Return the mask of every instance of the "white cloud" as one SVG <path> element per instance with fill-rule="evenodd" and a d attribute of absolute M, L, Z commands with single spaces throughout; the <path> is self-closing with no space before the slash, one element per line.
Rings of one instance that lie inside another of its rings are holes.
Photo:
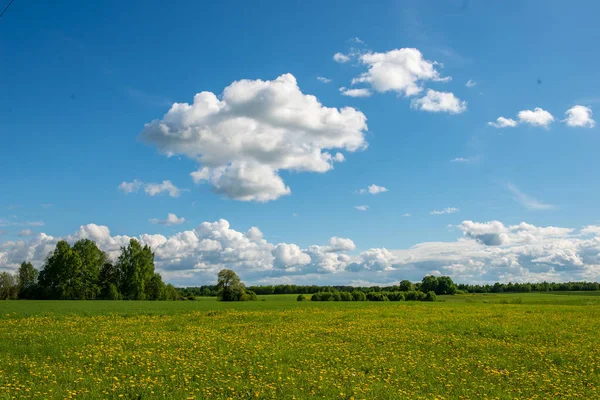
<path fill-rule="evenodd" d="M 406 213 L 402 214 L 402 217 L 410 217 L 413 215 L 410 213 Z"/>
<path fill-rule="evenodd" d="M 338 90 L 340 91 L 342 95 L 350 97 L 370 97 L 372 94 L 370 90 L 368 89 L 362 88 L 350 89 L 343 87 L 342 87 Z"/>
<path fill-rule="evenodd" d="M 355 37 L 351 40 L 354 42 L 360 44 L 365 44 L 365 42 L 359 38 L 357 37 Z"/>
<path fill-rule="evenodd" d="M 466 163 L 470 162 L 470 159 L 468 158 L 458 157 L 451 160 L 450 160 L 451 162 L 462 163 Z"/>
<path fill-rule="evenodd" d="M 496 122 L 488 122 L 488 125 L 491 126 L 498 128 L 515 127 L 517 126 L 517 121 L 513 120 L 514 119 L 506 118 L 501 116 L 497 118 Z"/>
<path fill-rule="evenodd" d="M 154 224 L 173 225 L 177 225 L 181 224 L 185 222 L 185 218 L 181 217 L 181 218 L 177 217 L 175 213 L 169 213 L 166 219 L 162 220 L 157 218 L 153 218 L 148 221 L 153 224 Z"/>
<path fill-rule="evenodd" d="M 24 229 L 19 232 L 19 236 L 23 237 L 24 236 L 31 236 L 33 234 L 31 230 L 29 229 Z"/>
<path fill-rule="evenodd" d="M 472 88 L 476 86 L 477 84 L 478 83 L 470 79 L 466 82 L 465 86 L 469 88 Z"/>
<path fill-rule="evenodd" d="M 549 226 L 539 227 L 524 222 L 514 225 L 505 225 L 498 221 L 481 222 L 463 221 L 458 227 L 463 235 L 457 241 L 420 243 L 405 249 L 371 248 L 354 255 L 348 254 L 356 249 L 353 241 L 347 238 L 332 237 L 326 245 L 315 245 L 304 248 L 292 243 L 269 243 L 257 227 L 252 227 L 245 233 L 234 230 L 226 220 L 201 223 L 196 229 L 183 231 L 167 237 L 159 234 L 142 234 L 136 238 L 144 244 L 150 245 L 155 253 L 156 266 L 167 282 L 188 285 L 200 285 L 215 282 L 217 272 L 224 267 L 237 271 L 247 284 L 276 283 L 283 282 L 301 284 L 342 284 L 365 282 L 391 284 L 403 279 L 418 280 L 430 273 L 449 275 L 456 281 L 471 283 L 542 281 L 600 280 L 600 226 L 592 225 L 579 229 Z M 41 233 L 22 240 L 0 242 L 0 271 L 16 272 L 22 260 L 29 260 L 38 268 L 60 238 Z M 93 240 L 114 259 L 130 240 L 130 236 L 112 236 L 108 227 L 88 223 L 64 238 L 70 242 L 85 238 Z"/>
<path fill-rule="evenodd" d="M 320 77 L 317 77 L 317 81 L 318 80 L 323 83 L 328 83 L 332 82 L 332 80 L 328 78 L 322 76 L 318 76 Z"/>
<path fill-rule="evenodd" d="M 367 211 L 369 208 L 369 206 L 367 205 L 358 205 L 354 207 L 356 210 L 363 211 Z"/>
<path fill-rule="evenodd" d="M 367 67 L 367 71 L 352 80 L 352 84 L 363 83 L 368 83 L 378 92 L 384 92 L 393 91 L 408 97 L 420 93 L 423 89 L 423 83 L 426 81 L 447 81 L 451 78 L 442 78 L 435 67 L 436 63 L 424 59 L 421 52 L 417 49 L 413 48 L 401 48 L 382 53 L 367 53 L 358 55 L 359 61 Z"/>
<path fill-rule="evenodd" d="M 439 92 L 428 88 L 426 95 L 424 97 L 417 99 L 413 99 L 411 102 L 411 107 L 424 111 L 433 112 L 447 112 L 453 114 L 458 114 L 467 110 L 467 102 L 459 100 L 452 92 Z"/>
<path fill-rule="evenodd" d="M 549 210 L 557 208 L 553 205 L 543 203 L 536 199 L 520 191 L 516 186 L 509 182 L 507 185 L 508 190 L 513 193 L 513 199 L 528 209 L 533 210 Z"/>
<path fill-rule="evenodd" d="M 518 112 L 518 118 L 521 123 L 525 123 L 529 124 L 533 126 L 540 126 L 546 128 L 555 120 L 551 113 L 538 107 L 536 107 L 533 111 L 529 110 L 523 110 Z"/>
<path fill-rule="evenodd" d="M 568 126 L 573 127 L 583 127 L 592 128 L 595 126 L 595 122 L 592 118 L 593 114 L 591 108 L 584 106 L 580 105 L 576 105 L 571 108 L 565 112 L 566 118 L 563 122 L 565 122 Z"/>
<path fill-rule="evenodd" d="M 371 184 L 365 189 L 361 189 L 359 190 L 359 194 L 364 194 L 368 193 L 374 195 L 381 193 L 388 192 L 389 190 L 383 186 L 379 186 L 375 184 Z"/>
<path fill-rule="evenodd" d="M 0 227 L 15 226 L 39 227 L 46 225 L 43 221 L 29 221 L 9 220 L 1 218 L 0 219 Z"/>
<path fill-rule="evenodd" d="M 339 53 L 334 54 L 333 58 L 334 60 L 335 61 L 339 63 L 345 63 L 349 61 L 350 61 L 351 57 L 348 55 L 343 54 L 338 52 Z"/>
<path fill-rule="evenodd" d="M 315 97 L 301 92 L 293 75 L 285 74 L 272 81 L 252 80 L 238 80 L 225 88 L 220 98 L 210 92 L 202 92 L 195 95 L 193 104 L 175 103 L 161 120 L 154 120 L 146 125 L 140 136 L 143 141 L 154 145 L 163 153 L 169 156 L 181 154 L 199 163 L 201 167 L 190 175 L 197 182 L 208 182 L 218 192 L 236 200 L 249 201 L 269 201 L 290 193 L 291 189 L 284 183 L 279 174 L 283 170 L 302 172 L 325 172 L 333 169 L 333 164 L 345 159 L 339 151 L 333 154 L 329 151 L 336 149 L 352 152 L 366 149 L 365 133 L 367 128 L 365 115 L 351 107 L 338 109 L 325 107 Z"/>
<path fill-rule="evenodd" d="M 147 195 L 151 196 L 155 196 L 163 193 L 167 193 L 171 197 L 177 197 L 181 194 L 181 189 L 177 188 L 170 180 L 165 180 L 160 183 L 145 183 L 135 178 L 132 182 L 123 182 L 117 187 L 126 194 L 134 193 L 138 192 L 142 188 Z"/>
<path fill-rule="evenodd" d="M 459 212 L 460 210 L 459 208 L 449 207 L 448 207 L 441 210 L 434 210 L 429 213 L 432 215 L 436 215 L 451 214 Z"/>

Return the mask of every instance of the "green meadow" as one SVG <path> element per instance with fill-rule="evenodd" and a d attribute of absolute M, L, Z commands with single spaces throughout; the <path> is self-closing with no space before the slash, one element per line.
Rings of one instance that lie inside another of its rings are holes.
<path fill-rule="evenodd" d="M 295 295 L 259 296 L 259 301 L 226 303 L 210 298 L 199 298 L 195 301 L 157 302 L 145 301 L 0 301 L 0 399 L 24 398 L 231 399 L 463 399 L 600 398 L 600 356 L 598 352 L 600 324 L 600 297 L 597 292 L 561 292 L 557 293 L 441 295 L 436 302 L 297 302 Z"/>

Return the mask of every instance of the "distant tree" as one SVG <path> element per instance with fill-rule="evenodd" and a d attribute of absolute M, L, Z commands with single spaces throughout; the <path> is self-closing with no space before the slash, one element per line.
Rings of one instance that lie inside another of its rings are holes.
<path fill-rule="evenodd" d="M 26 299 L 30 299 L 35 297 L 36 285 L 37 285 L 38 271 L 33 266 L 30 262 L 23 261 L 21 264 L 18 272 L 19 298 Z"/>
<path fill-rule="evenodd" d="M 116 300 L 121 298 L 119 287 L 122 281 L 121 276 L 121 272 L 117 266 L 111 262 L 107 260 L 104 264 L 100 270 L 98 285 L 100 289 L 100 298 Z M 116 298 L 115 295 L 115 290 L 116 292 Z"/>
<path fill-rule="evenodd" d="M 74 243 L 72 250 L 78 254 L 81 261 L 81 270 L 77 272 L 81 274 L 80 279 L 83 286 L 83 292 L 80 298 L 85 299 L 94 299 L 98 297 L 100 293 L 99 276 L 102 268 L 108 261 L 108 256 L 102 251 L 98 247 L 95 242 L 89 239 L 82 239 Z"/>
<path fill-rule="evenodd" d="M 176 288 L 171 284 L 167 284 L 165 288 L 165 299 L 168 300 L 180 300 L 181 296 Z"/>
<path fill-rule="evenodd" d="M 147 287 L 154 276 L 155 272 L 154 267 L 154 255 L 150 247 L 146 245 L 143 248 L 140 243 L 135 239 L 131 239 L 129 245 L 121 249 L 121 253 L 116 264 L 120 272 L 121 279 L 120 286 L 120 293 L 124 299 L 133 300 L 143 300 L 147 298 Z"/>
<path fill-rule="evenodd" d="M 299 294 L 296 299 L 298 301 L 306 301 L 307 299 L 305 295 L 303 294 Z"/>
<path fill-rule="evenodd" d="M 0 300 L 10 300 L 18 298 L 19 288 L 17 280 L 17 277 L 7 272 L 2 272 L 0 275 Z"/>
<path fill-rule="evenodd" d="M 218 281 L 217 285 L 218 291 L 218 298 L 222 301 L 239 301 L 245 293 L 245 286 L 241 281 L 239 277 L 234 271 L 227 269 L 222 269 L 218 274 Z"/>
<path fill-rule="evenodd" d="M 420 291 L 425 292 L 434 291 L 435 293 L 438 289 L 438 278 L 432 275 L 428 275 L 430 276 L 426 276 L 422 279 Z"/>
<path fill-rule="evenodd" d="M 149 300 L 165 300 L 166 296 L 166 288 L 159 273 L 155 273 L 151 279 L 146 287 L 146 298 Z"/>
<path fill-rule="evenodd" d="M 201 296 L 207 297 L 211 296 L 211 291 L 210 289 L 206 287 L 207 288 L 202 289 L 201 294 Z"/>
<path fill-rule="evenodd" d="M 81 299 L 85 298 L 86 290 L 84 278 L 83 265 L 80 255 L 72 249 L 68 242 L 62 240 L 58 242 L 54 251 L 46 260 L 40 272 L 38 280 L 43 297 L 49 298 L 70 299 Z"/>
<path fill-rule="evenodd" d="M 402 280 L 399 284 L 399 290 L 403 292 L 407 292 L 413 290 L 414 290 L 414 286 L 412 282 L 408 280 Z"/>
<path fill-rule="evenodd" d="M 449 276 L 442 276 L 438 278 L 437 279 L 437 287 L 435 291 L 434 292 L 438 295 L 451 294 L 449 295 L 455 294 L 457 290 L 457 286 Z"/>

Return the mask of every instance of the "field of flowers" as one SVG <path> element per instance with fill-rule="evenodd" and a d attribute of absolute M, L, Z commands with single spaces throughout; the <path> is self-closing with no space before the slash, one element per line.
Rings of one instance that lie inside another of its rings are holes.
<path fill-rule="evenodd" d="M 47 303 L 19 301 L 0 303 L 0 399 L 19 398 L 127 398 L 293 399 L 314 398 L 339 399 L 383 399 L 420 398 L 427 399 L 600 398 L 600 306 L 597 302 L 569 305 L 545 304 L 504 304 L 502 299 L 489 303 L 478 301 L 449 301 L 433 303 L 335 303 L 295 302 L 292 296 L 281 296 L 280 300 L 226 305 L 212 301 L 162 303 L 157 310 L 151 303 L 129 302 L 61 302 Z M 122 312 L 104 307 L 123 307 Z"/>

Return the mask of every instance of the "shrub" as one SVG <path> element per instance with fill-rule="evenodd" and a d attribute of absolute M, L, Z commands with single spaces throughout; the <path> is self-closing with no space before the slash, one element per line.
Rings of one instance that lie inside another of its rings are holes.
<path fill-rule="evenodd" d="M 298 295 L 296 300 L 299 301 L 306 301 L 307 299 L 305 295 L 303 294 L 299 294 L 301 295 Z"/>
<path fill-rule="evenodd" d="M 321 301 L 321 293 L 318 292 L 313 294 L 312 295 L 310 299 L 312 301 Z"/>
<path fill-rule="evenodd" d="M 391 292 L 387 294 L 388 299 L 391 301 L 403 301 L 405 300 L 405 296 L 404 292 Z"/>
<path fill-rule="evenodd" d="M 354 290 L 351 294 L 353 299 L 353 301 L 364 301 L 366 300 L 366 296 L 364 292 L 358 290 Z"/>
<path fill-rule="evenodd" d="M 366 297 L 368 301 L 389 301 L 388 297 L 382 292 L 370 292 L 368 293 L 367 293 Z"/>
<path fill-rule="evenodd" d="M 410 291 L 405 293 L 405 299 L 408 301 L 424 301 L 427 295 L 424 293 L 420 291 Z"/>
<path fill-rule="evenodd" d="M 430 301 L 432 302 L 437 300 L 435 292 L 431 291 L 429 291 L 426 295 L 424 301 Z"/>
<path fill-rule="evenodd" d="M 349 292 L 344 292 L 346 291 L 342 292 L 341 291 L 340 296 L 342 301 L 353 301 L 353 297 L 351 293 Z"/>

